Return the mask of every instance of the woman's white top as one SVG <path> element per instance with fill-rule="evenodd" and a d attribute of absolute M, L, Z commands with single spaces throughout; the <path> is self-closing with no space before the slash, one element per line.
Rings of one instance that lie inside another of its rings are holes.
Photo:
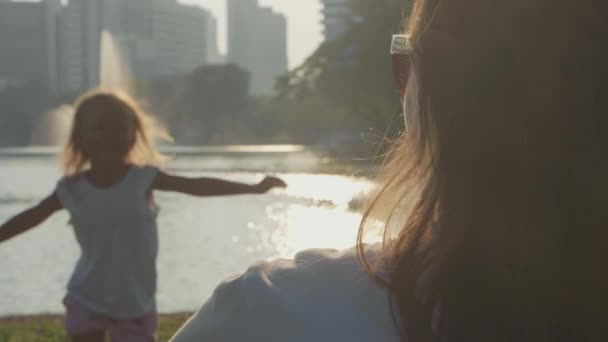
<path fill-rule="evenodd" d="M 310 250 L 298 253 L 293 260 L 280 260 L 258 264 L 250 268 L 243 274 L 221 284 L 193 317 L 173 337 L 172 342 L 211 341 L 242 342 L 249 341 L 334 342 L 338 341 L 395 342 L 400 341 L 390 310 L 388 292 L 367 274 L 358 263 L 355 249 L 341 252 L 330 250 Z M 369 255 L 372 260 L 375 256 L 369 251 Z"/>
<path fill-rule="evenodd" d="M 68 210 L 77 240 L 81 249 L 81 254 L 68 284 L 68 293 L 82 304 L 95 312 L 116 318 L 133 318 L 144 315 L 155 308 L 156 276 L 156 260 L 158 248 L 157 227 L 156 223 L 157 209 L 150 197 L 151 186 L 158 172 L 157 168 L 132 166 L 128 172 L 118 184 L 107 188 L 97 188 L 87 181 L 84 175 L 63 178 L 57 183 L 56 193 L 64 208 Z"/>

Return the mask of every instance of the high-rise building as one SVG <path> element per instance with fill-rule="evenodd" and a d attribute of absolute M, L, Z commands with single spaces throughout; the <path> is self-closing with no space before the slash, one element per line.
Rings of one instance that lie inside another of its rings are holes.
<path fill-rule="evenodd" d="M 0 0 L 0 86 L 12 83 L 34 82 L 45 85 L 52 93 L 72 93 L 85 91 L 99 85 L 100 77 L 101 34 L 104 30 L 111 33 L 134 77 L 141 80 L 186 73 L 207 62 L 222 63 L 224 59 L 217 49 L 217 20 L 207 11 L 199 7 L 183 5 L 174 0 L 69 0 L 66 6 L 62 6 L 62 0 L 42 0 L 38 2 L 18 2 Z"/>
<path fill-rule="evenodd" d="M 64 53 L 62 67 L 64 91 L 82 91 L 97 86 L 99 82 L 100 64 L 100 34 L 105 30 L 109 32 L 121 49 L 135 79 L 147 79 L 190 72 L 194 68 L 207 62 L 207 48 L 209 12 L 199 7 L 180 4 L 175 0 L 70 0 L 62 16 L 62 45 Z"/>
<path fill-rule="evenodd" d="M 323 27 L 323 33 L 325 41 L 332 41 L 344 35 L 350 28 L 353 22 L 353 15 L 348 5 L 349 0 L 321 0 L 323 6 L 322 13 L 323 17 L 322 21 Z"/>
<path fill-rule="evenodd" d="M 136 77 L 144 79 L 190 72 L 197 67 L 207 62 L 207 24 L 210 16 L 209 12 L 199 7 L 179 4 L 174 0 L 130 0 L 125 2 L 126 8 L 125 14 L 128 19 L 125 29 L 120 32 L 115 32 L 117 36 L 124 41 L 125 50 Z"/>
<path fill-rule="evenodd" d="M 218 46 L 218 22 L 216 17 L 210 13 L 208 17 L 207 26 L 207 62 L 210 64 L 221 64 L 225 63 L 226 57 L 220 53 Z"/>
<path fill-rule="evenodd" d="M 61 0 L 47 0 L 40 2 L 22 2 L 0 1 L 0 80 L 3 84 L 35 82 L 44 85 L 51 94 L 55 90 L 58 78 L 57 31 L 58 15 L 61 9 Z"/>
<path fill-rule="evenodd" d="M 60 37 L 59 51 L 61 51 L 60 58 L 60 79 L 62 92 L 80 92 L 97 86 L 99 82 L 100 33 L 103 26 L 104 1 L 100 0 L 71 0 L 61 14 Z"/>
<path fill-rule="evenodd" d="M 286 18 L 281 14 L 275 13 L 271 9 L 260 7 L 257 0 L 227 0 L 228 18 L 228 62 L 238 65 L 251 73 L 251 93 L 258 95 L 272 95 L 275 91 L 276 80 L 288 71 L 287 46 L 287 25 Z"/>
<path fill-rule="evenodd" d="M 45 43 L 46 41 L 47 73 L 47 88 L 51 94 L 58 94 L 60 91 L 60 64 L 61 52 L 59 49 L 60 30 L 59 25 L 62 8 L 61 0 L 43 0 L 42 4 L 44 7 L 45 18 L 44 19 L 46 35 Z"/>
<path fill-rule="evenodd" d="M 274 94 L 277 79 L 287 73 L 288 69 L 287 46 L 287 23 L 285 17 L 277 14 L 267 7 L 260 10 L 260 19 L 258 31 L 256 32 L 261 43 L 266 48 L 259 50 L 256 69 L 256 75 L 252 80 L 252 89 L 258 90 L 263 94 Z"/>
<path fill-rule="evenodd" d="M 227 57 L 229 62 L 238 64 L 242 66 L 249 60 L 248 56 L 249 52 L 255 49 L 256 42 L 254 40 L 255 36 L 252 28 L 255 22 L 254 14 L 258 8 L 257 4 L 257 0 L 227 0 L 227 37 L 228 55 Z"/>

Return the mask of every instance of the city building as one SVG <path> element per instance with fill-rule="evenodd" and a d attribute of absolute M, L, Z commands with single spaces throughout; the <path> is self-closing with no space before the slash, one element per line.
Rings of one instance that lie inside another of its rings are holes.
<path fill-rule="evenodd" d="M 109 32 L 122 52 L 134 79 L 142 80 L 187 73 L 199 66 L 207 63 L 208 53 L 208 23 L 211 19 L 209 12 L 199 7 L 180 4 L 175 0 L 70 0 L 62 16 L 61 38 L 62 60 L 63 88 L 65 92 L 82 91 L 97 86 L 100 79 L 100 38 L 103 31 Z"/>
<path fill-rule="evenodd" d="M 323 7 L 322 12 L 323 20 L 322 18 L 323 33 L 325 41 L 332 41 L 344 35 L 350 28 L 353 22 L 353 15 L 348 4 L 350 0 L 321 0 Z"/>
<path fill-rule="evenodd" d="M 264 95 L 269 96 L 275 93 L 276 79 L 288 72 L 287 43 L 287 25 L 286 18 L 281 14 L 273 12 L 270 8 L 259 7 L 257 0 L 227 0 L 228 24 L 228 52 L 227 61 L 238 65 L 251 73 L 251 92 L 256 95 Z"/>
<path fill-rule="evenodd" d="M 102 12 L 104 3 L 100 0 L 70 0 L 61 14 L 59 42 L 60 60 L 60 84 L 61 92 L 65 93 L 80 92 L 97 86 L 99 81 L 100 48 L 100 33 L 102 29 Z"/>
<path fill-rule="evenodd" d="M 145 79 L 187 73 L 199 66 L 207 63 L 207 24 L 210 16 L 209 12 L 199 7 L 179 4 L 174 0 L 124 0 L 126 8 L 125 14 L 128 19 L 122 29 L 114 30 L 117 37 L 124 42 L 124 48 L 135 76 L 140 79 Z"/>
<path fill-rule="evenodd" d="M 3 0 L 0 4 L 0 82 L 3 86 L 13 84 L 20 84 L 33 82 L 43 85 L 52 93 L 57 82 L 59 71 L 58 53 L 57 49 L 58 39 L 57 27 L 58 23 L 58 16 L 61 10 L 61 0 L 48 0 L 41 2 L 14 2 Z"/>
<path fill-rule="evenodd" d="M 207 24 L 207 44 L 206 48 L 207 52 L 207 62 L 210 64 L 225 64 L 226 56 L 220 53 L 218 45 L 218 22 L 216 17 L 209 13 Z"/>
<path fill-rule="evenodd" d="M 107 31 L 112 37 L 112 41 L 120 51 L 130 76 L 138 80 L 143 80 L 188 73 L 201 65 L 209 63 L 223 63 L 226 58 L 219 53 L 217 42 L 217 19 L 200 7 L 181 4 L 174 0 L 43 0 L 37 2 L 0 0 L 0 88 L 11 84 L 32 82 L 45 85 L 52 94 L 71 94 L 83 92 L 100 85 L 102 69 L 101 33 Z"/>

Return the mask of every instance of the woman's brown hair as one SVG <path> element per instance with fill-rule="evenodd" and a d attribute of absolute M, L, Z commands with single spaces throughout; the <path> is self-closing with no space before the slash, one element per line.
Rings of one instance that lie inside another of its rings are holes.
<path fill-rule="evenodd" d="M 599 341 L 606 315 L 608 284 L 608 210 L 605 198 L 608 194 L 608 66 L 606 12 L 604 2 L 592 0 L 417 0 L 414 5 L 406 32 L 412 48 L 412 63 L 417 82 L 419 130 L 415 144 L 405 135 L 395 147 L 381 177 L 382 187 L 365 216 L 359 235 L 361 256 L 365 261 L 364 237 L 367 226 L 381 216 L 389 227 L 399 227 L 394 235 L 387 227 L 385 238 L 386 265 L 390 276 L 384 281 L 390 291 L 396 322 L 407 341 Z"/>

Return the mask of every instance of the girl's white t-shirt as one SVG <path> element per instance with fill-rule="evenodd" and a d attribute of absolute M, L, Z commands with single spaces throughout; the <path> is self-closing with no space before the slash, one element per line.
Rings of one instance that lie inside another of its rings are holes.
<path fill-rule="evenodd" d="M 400 342 L 399 334 L 392 317 L 387 289 L 375 282 L 360 266 L 354 249 L 339 252 L 335 250 L 310 250 L 298 253 L 293 260 L 279 260 L 261 263 L 250 268 L 243 274 L 221 284 L 199 310 L 178 332 L 171 341 L 176 342 L 205 341 L 242 342 L 251 341 L 330 342 L 341 341 L 368 341 Z M 371 251 L 367 254 L 373 260 L 378 254 Z"/>
<path fill-rule="evenodd" d="M 64 208 L 68 210 L 77 240 L 81 249 L 81 254 L 67 286 L 69 295 L 91 310 L 115 318 L 135 318 L 146 314 L 155 308 L 156 276 L 156 261 L 158 246 L 156 218 L 158 210 L 150 196 L 151 186 L 158 172 L 157 168 L 132 166 L 119 183 L 107 188 L 98 188 L 89 183 L 83 175 L 62 178 L 57 184 L 56 193 Z"/>

